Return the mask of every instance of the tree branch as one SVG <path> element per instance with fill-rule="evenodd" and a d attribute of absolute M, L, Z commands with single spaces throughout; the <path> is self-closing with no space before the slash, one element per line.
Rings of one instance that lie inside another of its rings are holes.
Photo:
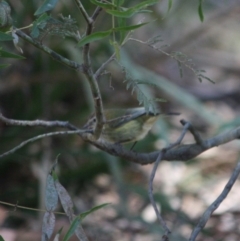
<path fill-rule="evenodd" d="M 15 28 L 14 29 L 15 33 L 20 37 L 29 43 L 41 50 L 49 55 L 55 60 L 69 67 L 79 71 L 83 72 L 83 67 L 82 65 L 77 63 L 74 61 L 68 59 L 57 53 L 51 49 L 44 45 L 38 41 L 32 38 L 26 34 L 22 31 Z"/>
<path fill-rule="evenodd" d="M 107 65 L 112 61 L 114 60 L 116 54 L 115 52 L 111 55 L 113 56 L 108 57 L 110 58 L 104 62 L 95 73 L 94 75 L 95 79 L 98 79 L 101 74 L 104 70 Z"/>
<path fill-rule="evenodd" d="M 214 202 L 209 206 L 200 219 L 198 223 L 194 229 L 189 239 L 189 241 L 194 241 L 198 235 L 199 233 L 204 227 L 209 219 L 211 215 L 219 206 L 227 196 L 229 192 L 230 192 L 232 187 L 236 181 L 239 175 L 240 171 L 240 160 L 239 160 L 229 180 L 224 188 L 222 192 Z"/>
<path fill-rule="evenodd" d="M 60 131 L 47 133 L 36 136 L 25 141 L 24 141 L 17 146 L 10 150 L 2 154 L 0 154 L 0 158 L 2 158 L 15 152 L 26 145 L 33 142 L 38 140 L 44 138 L 57 135 L 68 135 L 73 134 L 86 133 L 89 131 L 83 130 L 76 130 L 74 131 Z"/>
<path fill-rule="evenodd" d="M 67 122 L 55 120 L 56 121 L 47 121 L 39 120 L 29 121 L 17 120 L 9 119 L 5 117 L 0 113 L 0 119 L 4 122 L 9 125 L 30 126 L 58 127 L 62 127 L 71 130 L 75 130 L 80 132 L 76 132 L 83 140 L 90 143 L 100 149 L 112 155 L 120 157 L 129 161 L 144 165 L 150 164 L 155 162 L 159 155 L 159 151 L 155 151 L 150 153 L 140 153 L 133 151 L 125 149 L 120 145 L 104 142 L 100 140 L 97 141 L 92 138 L 93 130 L 86 130 L 82 131 L 73 125 Z M 189 125 L 189 129 L 193 135 L 197 143 L 190 144 L 178 146 L 171 149 L 168 149 L 162 153 L 162 160 L 171 161 L 187 161 L 194 158 L 210 148 L 215 147 L 240 138 L 240 126 L 234 129 L 225 133 L 220 134 L 214 137 L 204 140 L 200 139 L 199 140 L 200 136 L 189 123 L 182 119 L 181 122 L 184 126 L 187 122 L 190 126 Z"/>
<path fill-rule="evenodd" d="M 160 151 L 156 161 L 155 161 L 150 177 L 149 182 L 149 186 L 148 191 L 150 200 L 160 224 L 164 229 L 165 230 L 164 234 L 162 238 L 164 240 L 168 240 L 168 237 L 171 232 L 167 226 L 166 222 L 165 222 L 160 213 L 157 206 L 153 196 L 153 183 L 157 169 L 159 164 L 162 160 L 162 156 L 164 152 L 171 149 L 180 144 L 186 134 L 186 133 L 190 126 L 190 123 L 185 122 L 184 124 L 184 128 L 180 136 L 176 142 L 172 144 Z"/>
<path fill-rule="evenodd" d="M 92 17 L 91 19 L 88 14 L 82 4 L 80 0 L 75 0 L 76 3 L 78 7 L 84 18 L 88 24 L 91 24 L 93 20 L 92 21 Z"/>
<path fill-rule="evenodd" d="M 83 55 L 84 69 L 84 73 L 90 85 L 91 90 L 94 102 L 94 106 L 96 119 L 96 127 L 94 131 L 93 139 L 97 140 L 100 136 L 102 131 L 103 126 L 105 122 L 105 118 L 103 112 L 103 105 L 101 95 L 98 84 L 93 72 L 91 64 L 90 53 L 90 45 L 88 42 L 83 48 Z M 92 22 L 88 22 L 86 33 L 86 37 L 92 33 L 94 21 L 90 21 Z M 98 11 L 100 12 L 100 10 L 95 11 L 94 20 L 96 19 Z"/>
<path fill-rule="evenodd" d="M 210 148 L 218 146 L 240 138 L 240 126 L 230 131 L 202 141 L 202 144 L 197 144 L 197 143 L 178 146 L 172 149 L 168 150 L 162 154 L 162 160 L 171 161 L 187 161 L 194 158 Z M 127 160 L 133 162 L 143 165 L 154 163 L 159 155 L 159 151 L 155 151 L 150 153 L 138 153 L 133 151 L 125 150 L 121 145 L 117 145 L 101 142 L 103 141 L 95 141 L 84 139 L 95 146 L 100 149 L 107 152 L 112 155 L 118 156 Z"/>
<path fill-rule="evenodd" d="M 36 120 L 31 121 L 21 120 L 10 119 L 3 116 L 1 112 L 0 115 L 0 120 L 1 120 L 5 123 L 9 125 L 20 126 L 35 126 L 52 127 L 61 127 L 66 128 L 72 130 L 78 130 L 78 128 L 67 121 L 57 121 L 59 120 L 52 121 Z"/>

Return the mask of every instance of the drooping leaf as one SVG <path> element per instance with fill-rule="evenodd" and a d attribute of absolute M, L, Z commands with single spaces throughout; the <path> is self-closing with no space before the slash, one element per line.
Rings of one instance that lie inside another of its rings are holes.
<path fill-rule="evenodd" d="M 118 7 L 117 6 L 111 3 L 106 3 L 100 2 L 96 0 L 91 0 L 89 1 L 96 5 L 104 9 L 110 9 Z"/>
<path fill-rule="evenodd" d="M 21 59 L 25 59 L 25 57 L 18 55 L 5 51 L 1 49 L 0 50 L 0 59 L 1 57 L 4 58 L 10 58 Z"/>
<path fill-rule="evenodd" d="M 60 228 L 60 229 L 56 234 L 53 240 L 54 241 L 59 241 L 60 240 L 60 236 L 63 229 L 63 227 Z"/>
<path fill-rule="evenodd" d="M 169 13 L 172 7 L 172 0 L 168 0 L 168 9 L 167 13 Z"/>
<path fill-rule="evenodd" d="M 0 236 L 0 241 L 5 241 L 1 235 Z"/>
<path fill-rule="evenodd" d="M 114 16 L 119 17 L 125 18 L 129 18 L 136 14 L 140 12 L 149 6 L 153 5 L 159 2 L 157 1 L 159 0 L 150 0 L 142 2 L 141 3 L 136 5 L 133 7 L 129 8 L 125 10 L 106 10 L 106 12 Z"/>
<path fill-rule="evenodd" d="M 73 203 L 71 198 L 67 191 L 61 184 L 58 179 L 56 180 L 55 181 L 55 186 L 58 193 L 58 196 L 60 200 L 62 206 L 65 212 L 69 218 L 71 221 L 74 215 L 73 208 Z"/>
<path fill-rule="evenodd" d="M 0 31 L 0 41 L 12 41 L 13 39 L 14 38 L 10 35 Z"/>
<path fill-rule="evenodd" d="M 51 17 L 46 13 L 44 13 L 36 19 L 33 23 L 33 27 L 32 27 L 30 35 L 34 38 L 35 38 L 39 37 L 40 31 L 40 29 L 42 29 L 46 26 L 47 20 Z"/>
<path fill-rule="evenodd" d="M 39 15 L 53 9 L 57 3 L 59 1 L 57 0 L 45 0 L 43 3 L 37 10 L 34 14 L 35 16 L 38 15 Z"/>
<path fill-rule="evenodd" d="M 82 220 L 87 216 L 92 213 L 100 209 L 105 207 L 106 206 L 110 204 L 111 203 L 105 203 L 94 207 L 87 211 L 80 214 L 79 216 L 80 220 Z"/>
<path fill-rule="evenodd" d="M 56 209 L 58 202 L 58 195 L 54 182 L 53 176 L 49 174 L 48 173 L 47 180 L 47 181 L 45 193 L 45 204 L 47 211 L 54 211 Z"/>
<path fill-rule="evenodd" d="M 149 23 L 150 22 L 145 22 L 140 24 L 127 26 L 113 28 L 112 30 L 115 31 L 130 31 L 141 27 L 142 26 L 143 26 Z"/>
<path fill-rule="evenodd" d="M 103 39 L 109 36 L 112 32 L 112 30 L 110 30 L 106 31 L 96 32 L 90 35 L 84 37 L 78 42 L 78 46 L 81 47 L 85 45 L 86 44 L 96 41 Z"/>
<path fill-rule="evenodd" d="M 55 225 L 55 216 L 53 212 L 46 212 L 44 215 L 43 219 L 42 232 L 42 241 L 47 241 L 51 238 Z"/>
<path fill-rule="evenodd" d="M 202 3 L 203 5 L 203 0 L 199 0 L 198 13 L 199 17 L 202 23 L 204 21 L 204 17 Z"/>
<path fill-rule="evenodd" d="M 70 228 L 68 230 L 63 239 L 63 241 L 68 241 L 75 232 L 79 225 L 81 221 L 80 217 L 76 217 L 71 224 Z"/>

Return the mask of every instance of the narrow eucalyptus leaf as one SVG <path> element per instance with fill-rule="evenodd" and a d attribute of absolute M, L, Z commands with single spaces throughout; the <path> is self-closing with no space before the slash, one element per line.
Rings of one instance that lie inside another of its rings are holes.
<path fill-rule="evenodd" d="M 202 23 L 204 20 L 203 7 L 202 6 L 203 0 L 199 0 L 198 13 L 199 17 Z"/>
<path fill-rule="evenodd" d="M 101 40 L 109 36 L 112 32 L 112 30 L 107 30 L 109 31 L 96 32 L 90 35 L 84 37 L 78 42 L 78 46 L 81 47 L 92 42 L 96 41 Z"/>
<path fill-rule="evenodd" d="M 55 217 L 54 213 L 50 212 L 46 212 L 44 215 L 43 219 L 42 230 L 42 240 L 47 241 L 51 238 L 55 225 Z"/>
<path fill-rule="evenodd" d="M 0 241 L 5 241 L 1 235 L 0 236 Z"/>
<path fill-rule="evenodd" d="M 105 207 L 106 206 L 110 204 L 111 203 L 105 203 L 94 207 L 87 211 L 80 214 L 79 216 L 80 220 L 82 220 L 87 216 L 92 213 L 100 209 Z"/>
<path fill-rule="evenodd" d="M 47 177 L 47 183 L 45 193 L 45 204 L 47 211 L 54 211 L 56 209 L 58 202 L 58 195 L 52 175 L 49 174 Z"/>
<path fill-rule="evenodd" d="M 10 35 L 0 31 L 0 41 L 12 41 L 13 39 L 14 38 Z"/>
<path fill-rule="evenodd" d="M 81 221 L 82 220 L 78 217 L 76 217 L 71 224 L 71 225 L 63 239 L 63 241 L 68 241 L 75 232 L 79 225 Z"/>
<path fill-rule="evenodd" d="M 34 14 L 35 16 L 38 15 L 39 15 L 53 9 L 57 3 L 59 1 L 57 0 L 45 0 L 43 3 L 37 10 Z"/>
<path fill-rule="evenodd" d="M 0 50 L 0 59 L 1 57 L 4 58 L 10 58 L 21 59 L 25 59 L 25 57 L 11 53 L 3 50 Z"/>
<path fill-rule="evenodd" d="M 89 1 L 96 5 L 103 8 L 104 9 L 111 9 L 115 7 L 117 7 L 117 6 L 113 4 L 100 2 L 96 0 L 91 0 Z"/>

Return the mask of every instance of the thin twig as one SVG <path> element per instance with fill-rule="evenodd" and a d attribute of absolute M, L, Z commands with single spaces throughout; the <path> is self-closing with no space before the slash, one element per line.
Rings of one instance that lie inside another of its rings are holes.
<path fill-rule="evenodd" d="M 60 127 L 67 128 L 71 130 L 78 130 L 78 128 L 67 121 L 60 121 L 56 120 L 52 121 L 36 120 L 31 121 L 21 120 L 10 119 L 5 117 L 0 113 L 0 120 L 1 120 L 5 123 L 9 125 L 20 126 L 36 126 L 53 127 Z"/>
<path fill-rule="evenodd" d="M 93 137 L 97 140 L 100 137 L 105 120 L 105 118 L 103 112 L 103 105 L 101 95 L 98 84 L 93 72 L 91 63 L 90 54 L 90 45 L 89 43 L 84 45 L 83 50 L 83 57 L 84 73 L 89 83 L 91 90 L 94 102 L 94 106 L 96 119 L 96 128 L 95 128 Z M 90 22 L 89 21 L 87 25 L 86 36 L 87 36 L 91 34 L 93 30 L 93 27 L 94 21 Z"/>
<path fill-rule="evenodd" d="M 15 28 L 14 29 L 16 34 L 23 39 L 49 55 L 55 60 L 63 64 L 64 64 L 69 67 L 80 71 L 83 72 L 83 66 L 74 61 L 68 59 L 57 53 L 51 49 L 39 42 L 35 40 L 20 30 Z"/>
<path fill-rule="evenodd" d="M 163 234 L 169 235 L 171 232 L 167 226 L 167 225 L 165 221 L 162 217 L 159 211 L 153 196 L 153 182 L 156 172 L 158 166 L 162 159 L 162 151 L 160 151 L 160 152 L 157 159 L 154 164 L 149 181 L 149 185 L 148 192 L 151 203 L 153 207 L 158 220 L 159 220 L 160 224 L 163 228 L 165 231 L 165 233 Z"/>
<path fill-rule="evenodd" d="M 102 8 L 98 6 L 95 10 L 92 16 L 92 19 L 94 22 L 102 10 Z"/>
<path fill-rule="evenodd" d="M 194 138 L 197 144 L 204 146 L 202 145 L 204 145 L 204 141 L 201 136 L 199 132 L 189 123 L 189 125 L 188 130 L 190 131 Z M 183 126 L 184 125 L 187 123 L 185 120 L 180 120 L 180 122 Z"/>
<path fill-rule="evenodd" d="M 189 241 L 194 241 L 198 235 L 199 233 L 204 227 L 209 219 L 211 215 L 219 206 L 222 202 L 227 196 L 238 177 L 240 172 L 240 160 L 239 160 L 229 180 L 225 186 L 222 192 L 214 202 L 209 206 L 200 219 L 198 223 L 194 229 L 189 239 Z"/>
<path fill-rule="evenodd" d="M 108 60 L 103 63 L 95 73 L 95 75 L 94 75 L 97 80 L 101 74 L 104 70 L 107 65 L 112 61 L 113 61 L 116 55 L 115 51 L 112 55 L 113 56 L 110 56 Z"/>
<path fill-rule="evenodd" d="M 168 161 L 187 161 L 192 159 L 199 155 L 205 151 L 214 147 L 217 147 L 231 141 L 240 139 L 240 127 L 235 128 L 229 131 L 204 140 L 202 145 L 196 144 L 197 143 L 188 144 L 177 146 L 173 149 L 168 150 L 162 154 L 162 159 Z M 129 161 L 143 165 L 151 164 L 156 161 L 160 151 L 156 151 L 148 153 L 141 153 L 124 149 L 124 147 L 120 145 L 113 144 L 104 142 L 100 140 L 96 141 L 87 139 L 84 139 L 98 148 L 112 155 L 120 157 Z"/>
<path fill-rule="evenodd" d="M 82 4 L 80 0 L 75 0 L 76 3 L 79 9 L 87 23 L 87 24 L 91 24 L 93 20 L 92 21 L 92 17 L 91 19 L 88 14 Z"/>
<path fill-rule="evenodd" d="M 158 166 L 162 160 L 162 157 L 163 153 L 170 149 L 171 149 L 180 144 L 186 133 L 190 125 L 191 124 L 186 122 L 184 126 L 183 130 L 180 136 L 176 142 L 172 144 L 160 151 L 156 161 L 155 162 L 150 176 L 149 183 L 149 187 L 148 192 L 150 200 L 160 224 L 164 229 L 165 233 L 164 231 L 163 239 L 167 239 L 168 236 L 171 232 L 167 226 L 166 222 L 165 222 L 160 213 L 158 209 L 155 201 L 153 195 L 153 183 Z"/>
<path fill-rule="evenodd" d="M 90 131 L 86 130 L 77 130 L 73 131 L 60 131 L 47 133 L 36 136 L 25 141 L 24 141 L 17 146 L 10 150 L 0 155 L 0 159 L 1 158 L 5 156 L 9 155 L 15 152 L 26 145 L 37 140 L 47 137 L 52 136 L 58 135 L 62 135 L 79 134 L 87 133 Z"/>
<path fill-rule="evenodd" d="M 202 74 L 202 72 L 195 68 L 194 64 L 190 61 L 189 60 L 186 56 L 182 54 L 180 55 L 176 53 L 169 53 L 161 48 L 162 47 L 157 47 L 157 46 L 153 44 L 148 41 L 143 41 L 138 39 L 132 38 L 128 38 L 128 41 L 133 41 L 146 45 L 155 50 L 177 61 L 178 65 L 179 63 L 180 72 L 182 72 L 181 68 L 181 64 L 185 65 L 184 66 L 192 71 L 196 77 L 200 78 L 204 78 L 208 80 L 213 83 L 215 83 L 214 81 L 207 77 Z"/>
<path fill-rule="evenodd" d="M 0 200 L 0 204 L 7 205 L 5 206 L 10 206 L 14 207 L 14 213 L 19 207 L 19 209 L 23 209 L 33 211 L 41 212 L 45 212 L 48 210 L 39 209 L 31 208 L 24 206 L 19 205 L 17 204 L 13 204 L 1 201 Z M 61 215 L 65 215 L 66 217 L 66 213 L 60 212 L 52 212 L 55 214 Z"/>

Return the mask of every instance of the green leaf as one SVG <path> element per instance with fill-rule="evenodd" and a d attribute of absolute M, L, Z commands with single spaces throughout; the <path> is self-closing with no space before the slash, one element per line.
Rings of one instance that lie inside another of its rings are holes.
<path fill-rule="evenodd" d="M 104 9 L 110 9 L 118 7 L 117 6 L 113 4 L 109 4 L 100 2 L 95 0 L 91 0 L 89 1 L 96 5 L 103 8 Z"/>
<path fill-rule="evenodd" d="M 63 239 L 63 241 L 68 241 L 74 233 L 81 221 L 80 217 L 76 217 L 73 222 L 72 222 L 70 227 L 66 234 L 65 235 Z"/>
<path fill-rule="evenodd" d="M 58 1 L 59 0 L 45 0 L 44 2 L 37 10 L 34 14 L 35 16 L 38 15 L 39 15 L 45 12 L 53 9 Z"/>
<path fill-rule="evenodd" d="M 10 58 L 21 59 L 25 59 L 25 57 L 11 53 L 0 49 L 0 57 L 5 58 Z"/>
<path fill-rule="evenodd" d="M 142 26 L 147 24 L 148 22 L 144 23 L 143 23 L 135 25 L 120 27 L 114 28 L 107 31 L 103 31 L 94 33 L 90 35 L 84 37 L 78 42 L 78 46 L 81 47 L 89 43 L 96 41 L 101 40 L 107 37 L 113 32 L 117 32 L 128 31 L 139 28 Z"/>
<path fill-rule="evenodd" d="M 149 23 L 150 22 L 146 22 L 144 23 L 143 23 L 135 25 L 126 26 L 113 28 L 112 30 L 115 31 L 130 31 L 141 27 L 142 26 L 143 26 Z"/>
<path fill-rule="evenodd" d="M 32 27 L 30 35 L 34 38 L 37 38 L 39 36 L 40 32 L 39 28 L 40 29 L 43 29 L 45 26 L 47 22 L 47 20 L 51 17 L 46 13 L 43 14 L 36 19 L 33 23 L 33 27 Z"/>
<path fill-rule="evenodd" d="M 89 43 L 100 40 L 109 36 L 112 32 L 112 30 L 107 30 L 109 31 L 96 32 L 90 35 L 84 37 L 78 42 L 78 46 L 81 47 Z"/>
<path fill-rule="evenodd" d="M 123 11 L 115 10 L 106 10 L 106 12 L 112 15 L 117 17 L 128 18 L 132 17 L 135 14 L 141 12 L 141 11 L 149 6 L 153 5 L 159 2 L 157 1 L 159 0 L 148 0 L 136 5 L 133 7 Z"/>
<path fill-rule="evenodd" d="M 172 7 L 172 0 L 168 0 L 168 9 L 167 13 L 169 13 Z"/>
<path fill-rule="evenodd" d="M 8 34 L 5 33 L 0 31 L 0 41 L 12 41 L 13 39 L 13 37 Z"/>
<path fill-rule="evenodd" d="M 0 236 L 0 241 L 5 241 L 1 235 Z"/>
<path fill-rule="evenodd" d="M 202 6 L 203 0 L 199 0 L 198 13 L 199 17 L 202 23 L 204 21 L 204 17 L 203 10 Z"/>
<path fill-rule="evenodd" d="M 111 203 L 105 203 L 94 207 L 87 211 L 82 213 L 77 217 L 81 218 L 79 219 L 82 220 L 87 216 L 92 213 L 110 204 Z"/>

